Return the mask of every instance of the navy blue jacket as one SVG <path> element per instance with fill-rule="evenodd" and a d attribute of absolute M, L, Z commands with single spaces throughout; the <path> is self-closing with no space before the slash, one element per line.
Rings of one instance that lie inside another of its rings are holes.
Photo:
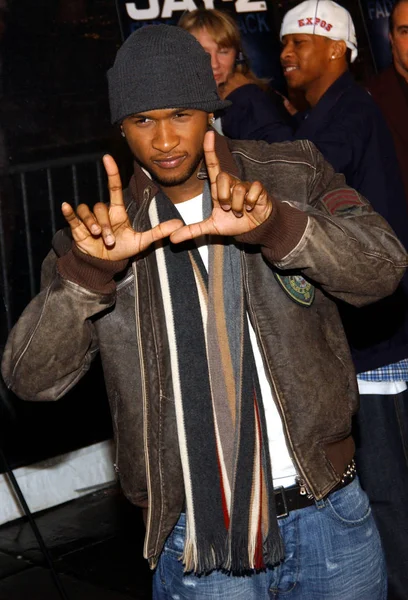
<path fill-rule="evenodd" d="M 301 118 L 293 119 L 293 126 L 288 125 L 277 110 L 273 114 L 273 107 L 269 107 L 269 115 L 261 108 L 259 127 L 249 131 L 247 125 L 234 118 L 234 103 L 228 110 L 228 119 L 235 122 L 232 133 L 235 138 L 240 139 L 261 139 L 271 143 L 284 140 L 308 139 L 314 143 L 337 172 L 343 173 L 348 185 L 356 189 L 370 201 L 376 211 L 388 221 L 404 244 L 408 249 L 408 215 L 401 178 L 392 138 L 381 112 L 369 94 L 355 82 L 350 73 L 346 72 L 329 88 L 317 104 Z M 339 306 L 357 372 L 362 372 L 393 363 L 408 357 L 408 275 L 406 275 L 397 292 L 390 297 L 364 308 L 357 309 L 345 304 Z"/>
<path fill-rule="evenodd" d="M 272 89 L 268 93 L 255 84 L 247 84 L 238 88 L 229 94 L 226 99 L 232 102 L 232 105 L 221 114 L 221 121 L 223 134 L 231 139 L 270 141 L 271 137 L 274 142 L 287 141 L 287 136 L 286 128 L 289 124 L 290 120 L 282 103 L 282 97 Z"/>

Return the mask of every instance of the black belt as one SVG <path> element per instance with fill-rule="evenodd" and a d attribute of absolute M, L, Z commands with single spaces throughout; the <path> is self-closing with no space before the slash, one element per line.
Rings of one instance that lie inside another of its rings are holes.
<path fill-rule="evenodd" d="M 298 484 L 286 488 L 282 487 L 275 488 L 274 491 L 277 517 L 278 519 L 287 517 L 292 510 L 296 510 L 310 506 L 315 504 L 315 500 L 313 496 L 308 494 L 304 487 Z M 328 495 L 348 485 L 356 477 L 356 471 L 354 459 L 347 468 L 340 482 L 332 489 Z"/>
<path fill-rule="evenodd" d="M 290 511 L 307 507 L 315 504 L 315 500 L 313 496 L 308 494 L 304 487 L 298 484 L 285 488 L 283 486 L 274 489 L 277 518 L 279 519 L 287 517 Z M 356 469 L 355 462 L 354 460 L 348 465 L 340 482 L 330 491 L 328 495 L 346 486 L 354 480 L 356 476 Z M 181 512 L 185 513 L 186 511 L 185 501 Z"/>

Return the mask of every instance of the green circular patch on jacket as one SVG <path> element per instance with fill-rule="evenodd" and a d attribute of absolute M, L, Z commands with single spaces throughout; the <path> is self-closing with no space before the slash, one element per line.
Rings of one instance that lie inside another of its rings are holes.
<path fill-rule="evenodd" d="M 315 296 L 315 287 L 311 284 L 303 277 L 299 275 L 282 276 L 276 273 L 274 273 L 276 279 L 285 292 L 292 300 L 298 304 L 308 307 L 313 303 Z"/>

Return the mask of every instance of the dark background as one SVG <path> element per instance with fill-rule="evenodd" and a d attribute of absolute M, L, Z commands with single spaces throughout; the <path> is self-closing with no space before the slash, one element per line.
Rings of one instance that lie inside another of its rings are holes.
<path fill-rule="evenodd" d="M 0 247 L 3 263 L 0 349 L 7 336 L 7 325 L 16 320 L 33 293 L 39 290 L 40 265 L 50 246 L 52 232 L 46 174 L 47 164 L 51 161 L 90 156 L 92 160 L 106 152 L 112 153 L 119 162 L 125 182 L 130 171 L 131 159 L 122 139 L 110 124 L 107 96 L 106 72 L 113 62 L 117 48 L 132 29 L 147 22 L 133 22 L 127 18 L 123 0 L 51 0 L 9 0 L 7 10 L 0 1 L 0 204 L 3 233 Z M 27 403 L 11 395 L 0 404 L 0 441 L 13 467 L 24 465 L 109 438 L 112 433 L 101 368 L 97 361 L 83 381 L 64 398 L 54 403 Z M 245 50 L 257 75 L 269 78 L 274 86 L 282 89 L 284 84 L 279 65 L 279 25 L 284 12 L 299 2 L 289 1 L 267 2 L 267 11 L 236 14 L 234 2 L 225 3 L 215 0 L 214 7 L 231 10 L 240 25 Z M 361 82 L 375 72 L 373 45 L 369 36 L 374 19 L 368 17 L 368 5 L 354 0 L 341 2 L 353 14 L 359 40 L 359 57 L 352 69 Z M 54 170 L 54 204 L 56 227 L 64 226 L 58 207 L 63 200 L 71 201 L 73 192 L 70 166 Z M 97 199 L 94 164 L 84 165 L 77 169 L 79 201 L 93 204 Z M 21 176 L 22 168 L 38 163 L 24 180 Z M 152 0 L 138 0 L 138 8 L 148 8 Z M 178 12 L 164 22 L 176 23 L 182 13 Z M 27 255 L 27 228 L 30 233 L 29 257 Z M 28 212 L 24 212 L 24 185 Z M 10 292 L 6 303 L 5 279 Z M 364 9 L 367 20 L 362 19 Z"/>

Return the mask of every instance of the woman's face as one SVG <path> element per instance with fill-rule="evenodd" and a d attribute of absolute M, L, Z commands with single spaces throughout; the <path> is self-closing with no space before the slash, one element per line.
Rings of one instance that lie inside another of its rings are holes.
<path fill-rule="evenodd" d="M 207 28 L 201 28 L 190 32 L 198 41 L 202 46 L 206 52 L 210 54 L 213 73 L 217 86 L 219 86 L 226 83 L 229 77 L 233 74 L 235 65 L 236 53 L 235 49 L 231 47 L 227 48 L 221 48 L 213 39 L 206 29 Z"/>

